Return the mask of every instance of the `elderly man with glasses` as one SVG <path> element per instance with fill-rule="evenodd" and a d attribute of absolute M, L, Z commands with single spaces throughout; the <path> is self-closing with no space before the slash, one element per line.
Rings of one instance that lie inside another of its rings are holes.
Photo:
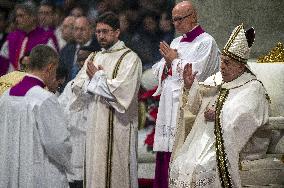
<path fill-rule="evenodd" d="M 154 149 L 157 153 L 156 162 L 156 168 L 154 186 L 161 188 L 168 187 L 168 167 L 175 137 L 177 114 L 179 103 L 179 98 L 181 91 L 181 86 L 183 81 L 182 74 L 185 64 L 192 64 L 192 68 L 196 75 L 197 81 L 204 81 L 209 76 L 219 71 L 220 60 L 218 47 L 213 37 L 204 31 L 202 27 L 198 24 L 197 17 L 197 12 L 191 2 L 187 1 L 184 1 L 177 4 L 172 11 L 172 20 L 177 32 L 183 35 L 174 39 L 170 45 L 163 41 L 160 44 L 160 52 L 163 57 L 160 61 L 153 66 L 154 74 L 159 81 L 159 85 L 155 95 L 161 95 L 156 126 L 154 145 Z"/>

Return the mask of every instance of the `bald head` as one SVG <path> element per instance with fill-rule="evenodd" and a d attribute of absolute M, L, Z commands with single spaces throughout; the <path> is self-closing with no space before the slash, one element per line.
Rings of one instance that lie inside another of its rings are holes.
<path fill-rule="evenodd" d="M 172 17 L 173 21 L 176 31 L 183 34 L 193 29 L 197 24 L 197 13 L 195 8 L 191 2 L 189 1 L 182 1 L 175 6 L 172 11 Z"/>
<path fill-rule="evenodd" d="M 68 16 L 64 19 L 63 24 L 65 23 L 66 24 L 74 24 L 76 19 L 74 16 Z"/>
<path fill-rule="evenodd" d="M 73 16 L 67 16 L 64 20 L 62 24 L 62 37 L 65 41 L 69 42 L 73 40 L 74 40 L 74 26 L 76 18 Z"/>
<path fill-rule="evenodd" d="M 194 9 L 194 8 L 191 2 L 189 1 L 183 1 L 177 4 L 176 5 L 174 8 L 174 9 L 178 9 L 189 10 L 190 11 Z"/>
<path fill-rule="evenodd" d="M 89 21 L 86 17 L 82 16 L 83 17 L 80 17 L 75 20 L 74 29 L 74 35 L 76 42 L 82 45 L 83 45 L 89 41 L 90 40 L 91 40 L 93 33 L 93 29 L 90 22 Z"/>

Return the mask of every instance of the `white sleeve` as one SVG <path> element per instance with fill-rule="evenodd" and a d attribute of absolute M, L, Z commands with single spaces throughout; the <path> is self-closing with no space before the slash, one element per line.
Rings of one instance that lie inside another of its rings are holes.
<path fill-rule="evenodd" d="M 155 63 L 152 67 L 153 72 L 154 76 L 154 77 L 158 82 L 158 87 L 156 91 L 153 95 L 153 96 L 157 96 L 161 94 L 162 88 L 162 76 L 165 64 L 165 60 L 163 57 L 159 62 Z"/>
<path fill-rule="evenodd" d="M 46 45 L 52 48 L 57 52 L 57 49 L 55 44 L 53 40 L 51 38 L 49 39 L 48 40 L 48 41 Z"/>
<path fill-rule="evenodd" d="M 220 53 L 216 43 L 213 39 L 211 40 L 206 40 L 200 43 L 199 47 L 195 53 L 194 59 L 182 59 L 178 58 L 173 60 L 172 65 L 172 74 L 174 75 L 181 76 L 183 75 L 179 73 L 183 70 L 186 64 L 191 63 L 193 71 L 197 71 L 198 72 L 196 76 L 199 82 L 204 80 L 210 76 L 218 72 L 219 71 L 220 61 L 220 56 L 219 58 Z"/>
<path fill-rule="evenodd" d="M 87 91 L 92 93 L 93 94 L 99 95 L 105 98 L 110 101 L 114 101 L 116 100 L 115 98 L 110 91 L 107 84 L 107 79 L 106 74 L 102 71 L 104 70 L 100 70 L 94 75 L 87 87 Z"/>
<path fill-rule="evenodd" d="M 197 114 L 199 111 L 200 106 L 202 102 L 202 98 L 200 92 L 200 87 L 196 78 L 195 79 L 190 89 L 186 91 L 188 92 L 188 96 L 187 107 L 192 114 L 197 115 Z"/>
<path fill-rule="evenodd" d="M 91 92 L 104 97 L 109 104 L 117 111 L 121 113 L 125 113 L 125 112 L 129 107 L 133 100 L 133 98 L 137 98 L 137 93 L 140 83 L 141 76 L 142 72 L 142 66 L 141 61 L 135 53 L 129 53 L 124 57 L 117 74 L 116 78 L 113 79 L 107 78 L 105 74 L 101 71 L 97 76 L 92 79 L 93 81 L 90 86 L 90 82 L 88 85 L 89 92 Z"/>
<path fill-rule="evenodd" d="M 66 169 L 66 171 L 70 171 L 71 167 L 70 159 L 72 150 L 71 146 L 69 142 L 70 133 L 67 129 L 66 120 L 63 112 L 58 102 L 56 97 L 50 97 L 44 101 L 41 105 L 35 107 L 35 113 L 37 121 L 37 126 L 42 144 L 48 156 Z"/>
<path fill-rule="evenodd" d="M 1 50 L 0 51 L 0 56 L 5 57 L 3 58 L 9 59 L 9 48 L 8 41 L 5 41 L 3 45 L 2 46 Z"/>

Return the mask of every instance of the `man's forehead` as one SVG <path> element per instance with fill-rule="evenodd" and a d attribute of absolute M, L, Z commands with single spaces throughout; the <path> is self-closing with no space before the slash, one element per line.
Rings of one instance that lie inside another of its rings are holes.
<path fill-rule="evenodd" d="M 74 23 L 76 19 L 74 17 L 70 16 L 69 16 L 65 18 L 63 22 L 63 24 L 74 24 Z"/>
<path fill-rule="evenodd" d="M 88 20 L 87 19 L 82 17 L 83 18 L 77 18 L 75 21 L 75 25 L 86 26 L 90 25 L 89 24 Z"/>
<path fill-rule="evenodd" d="M 177 4 L 173 9 L 172 14 L 177 14 L 191 11 L 192 9 L 192 8 L 191 4 L 184 2 Z"/>

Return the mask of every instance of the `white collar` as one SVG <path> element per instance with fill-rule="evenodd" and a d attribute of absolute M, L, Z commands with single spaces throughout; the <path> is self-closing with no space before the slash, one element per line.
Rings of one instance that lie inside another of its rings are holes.
<path fill-rule="evenodd" d="M 89 41 L 82 45 L 78 44 L 77 43 L 76 48 L 80 48 L 82 46 L 89 46 L 91 44 L 92 40 L 89 40 Z"/>
<path fill-rule="evenodd" d="M 257 80 L 256 76 L 253 75 L 249 73 L 245 72 L 244 73 L 235 79 L 229 82 L 225 82 L 222 84 L 222 88 L 231 89 L 233 89 L 244 85 L 249 82 L 253 80 Z"/>
<path fill-rule="evenodd" d="M 105 53 L 109 53 L 121 50 L 121 49 L 125 49 L 126 47 L 123 41 L 118 40 L 115 44 L 108 49 L 102 48 L 102 52 Z"/>

